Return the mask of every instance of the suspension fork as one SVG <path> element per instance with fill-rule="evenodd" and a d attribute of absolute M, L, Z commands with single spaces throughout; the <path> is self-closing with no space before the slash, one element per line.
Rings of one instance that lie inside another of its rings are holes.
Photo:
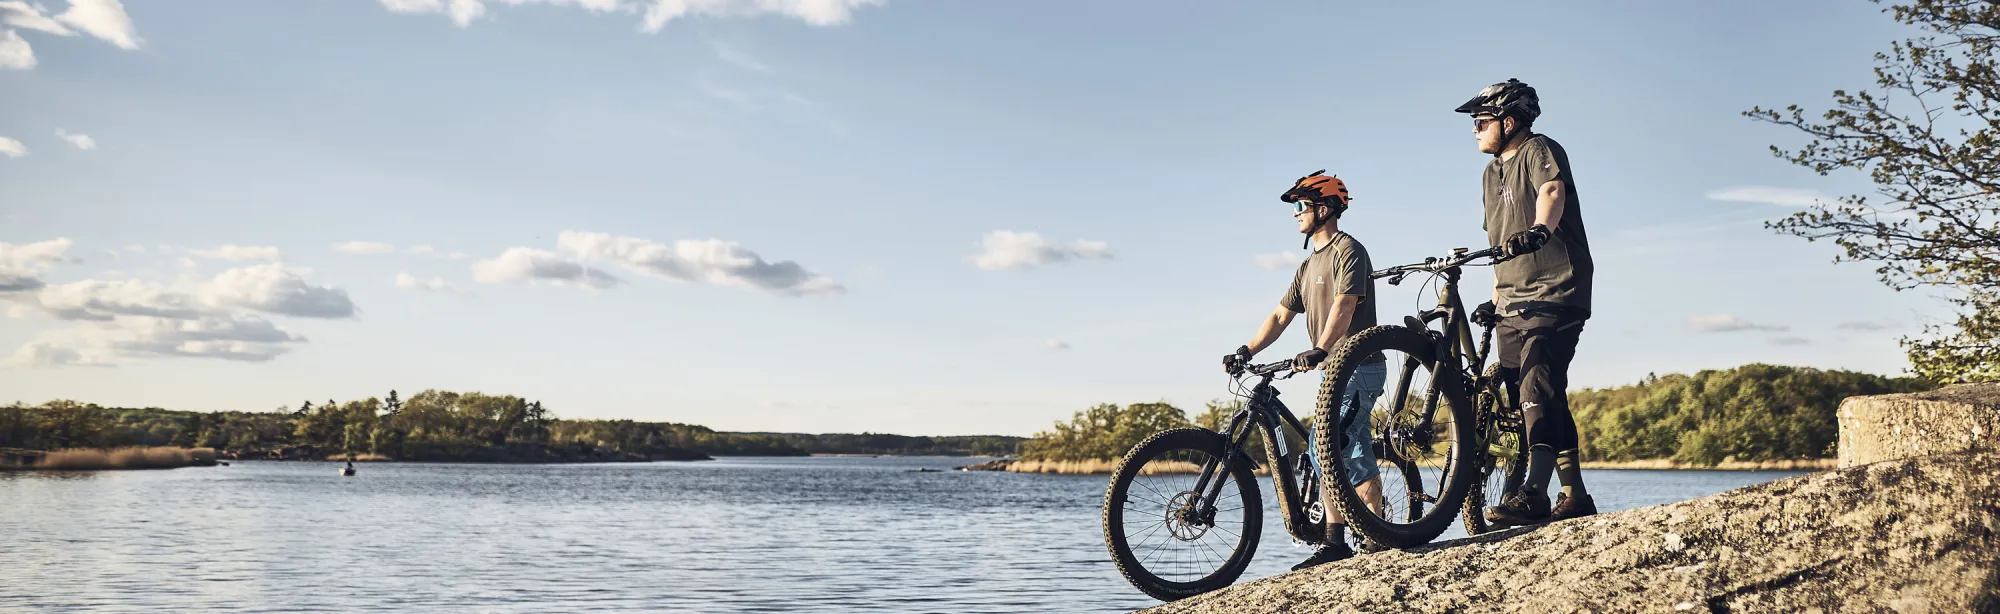
<path fill-rule="evenodd" d="M 1197 512 L 1204 518 L 1212 517 L 1216 510 L 1216 504 L 1225 481 L 1220 476 L 1227 468 L 1227 463 L 1239 457 L 1247 459 L 1242 449 L 1251 429 L 1247 424 L 1253 416 L 1255 407 L 1254 402 L 1233 415 L 1228 426 L 1223 432 L 1227 443 L 1220 457 L 1205 461 L 1199 477 L 1191 491 L 1203 494 L 1199 499 Z"/>

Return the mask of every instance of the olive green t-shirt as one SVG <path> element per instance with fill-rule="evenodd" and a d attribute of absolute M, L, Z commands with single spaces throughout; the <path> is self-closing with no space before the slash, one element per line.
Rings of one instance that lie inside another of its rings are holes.
<path fill-rule="evenodd" d="M 1590 309 L 1594 264 L 1590 254 L 1580 199 L 1564 149 L 1546 135 L 1532 134 L 1509 160 L 1496 157 L 1486 168 L 1483 179 L 1485 223 L 1490 245 L 1502 245 L 1510 236 L 1534 226 L 1540 185 L 1551 180 L 1561 180 L 1567 191 L 1562 213 L 1549 241 L 1537 251 L 1496 265 L 1494 273 L 1499 297 L 1497 306 L 1502 314 L 1513 315 L 1525 310 L 1556 306 L 1580 309 L 1587 315 Z"/>
<path fill-rule="evenodd" d="M 1371 261 L 1365 247 L 1350 235 L 1336 231 L 1332 241 L 1317 248 L 1300 266 L 1290 287 L 1281 301 L 1283 308 L 1306 314 L 1309 342 L 1316 342 L 1329 324 L 1330 310 L 1337 295 L 1351 295 L 1361 297 L 1354 308 L 1347 330 L 1338 332 L 1334 338 L 1336 344 L 1350 336 L 1376 324 L 1375 295 Z M 1379 353 L 1363 362 L 1379 362 L 1383 360 Z M 1334 347 L 1322 348 L 1331 352 Z"/>

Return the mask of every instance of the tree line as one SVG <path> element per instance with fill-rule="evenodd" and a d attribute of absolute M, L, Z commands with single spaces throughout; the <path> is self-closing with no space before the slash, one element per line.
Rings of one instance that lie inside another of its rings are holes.
<path fill-rule="evenodd" d="M 796 456 L 810 454 L 864 454 L 1012 456 L 1022 438 L 1003 436 L 930 437 L 877 434 L 731 433 L 691 424 L 621 420 L 559 419 L 540 402 L 509 395 L 426 390 L 404 399 L 393 389 L 387 396 L 345 402 L 308 400 L 268 412 L 219 411 L 209 412 L 103 406 L 61 399 L 33 406 L 18 402 L 0 407 L 0 447 L 46 449 L 145 446 L 210 447 L 238 458 L 321 458 L 370 455 L 412 461 L 537 462 L 640 460 L 690 460 L 719 456 Z"/>
<path fill-rule="evenodd" d="M 1665 459 L 1710 466 L 1725 460 L 1771 460 L 1833 458 L 1838 437 L 1837 406 L 1848 396 L 1914 392 L 1930 389 L 1934 384 L 1922 378 L 1882 376 L 1848 371 L 1752 364 L 1730 369 L 1649 377 L 1629 386 L 1569 391 L 1586 459 L 1614 461 Z M 1101 404 L 1075 413 L 1073 417 L 1037 434 L 1020 444 L 1021 459 L 1041 461 L 1115 460 L 1154 433 L 1173 428 L 1197 426 L 1219 431 L 1241 406 L 1241 401 L 1210 401 L 1200 412 L 1189 412 L 1168 403 Z M 1261 434 L 1252 437 L 1251 458 L 1263 461 Z M 1299 435 L 1286 430 L 1287 450 L 1301 450 Z M 1310 408 L 1293 408 L 1307 412 L 1300 420 L 1312 420 Z"/>

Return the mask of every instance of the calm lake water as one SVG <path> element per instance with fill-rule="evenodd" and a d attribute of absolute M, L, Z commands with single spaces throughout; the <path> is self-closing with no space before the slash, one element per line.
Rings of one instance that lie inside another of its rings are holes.
<path fill-rule="evenodd" d="M 985 458 L 736 458 L 694 463 L 551 465 L 361 464 L 357 477 L 339 477 L 336 463 L 239 462 L 229 467 L 94 473 L 0 473 L 0 611 L 531 612 L 572 611 L 758 612 L 840 611 L 977 612 L 1111 612 L 1156 605 L 1121 578 L 1102 544 L 1098 511 L 1107 477 L 914 470 L 947 469 Z M 1795 475 L 1778 472 L 1590 471 L 1592 491 L 1604 511 L 1672 502 Z M 1261 547 L 1245 581 L 1280 573 L 1310 552 L 1291 543 L 1271 509 Z"/>

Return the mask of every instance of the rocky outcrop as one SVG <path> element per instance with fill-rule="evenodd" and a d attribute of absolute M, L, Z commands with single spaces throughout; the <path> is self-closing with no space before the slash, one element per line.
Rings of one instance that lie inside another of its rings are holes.
<path fill-rule="evenodd" d="M 1840 467 L 1852 467 L 1880 461 L 1963 450 L 1976 445 L 2000 446 L 2000 384 L 1960 384 L 1920 393 L 1853 397 L 1844 400 L 1838 410 L 1839 433 L 1838 456 Z"/>
<path fill-rule="evenodd" d="M 1387 551 L 1253 582 L 1154 608 L 1159 613 L 1470 612 L 1897 612 L 1901 613 L 2000 612 L 2000 452 L 1984 448 L 1950 454 L 1915 457 L 1788 479 L 1679 503 L 1631 510 L 1441 543 L 1405 551 Z"/>

